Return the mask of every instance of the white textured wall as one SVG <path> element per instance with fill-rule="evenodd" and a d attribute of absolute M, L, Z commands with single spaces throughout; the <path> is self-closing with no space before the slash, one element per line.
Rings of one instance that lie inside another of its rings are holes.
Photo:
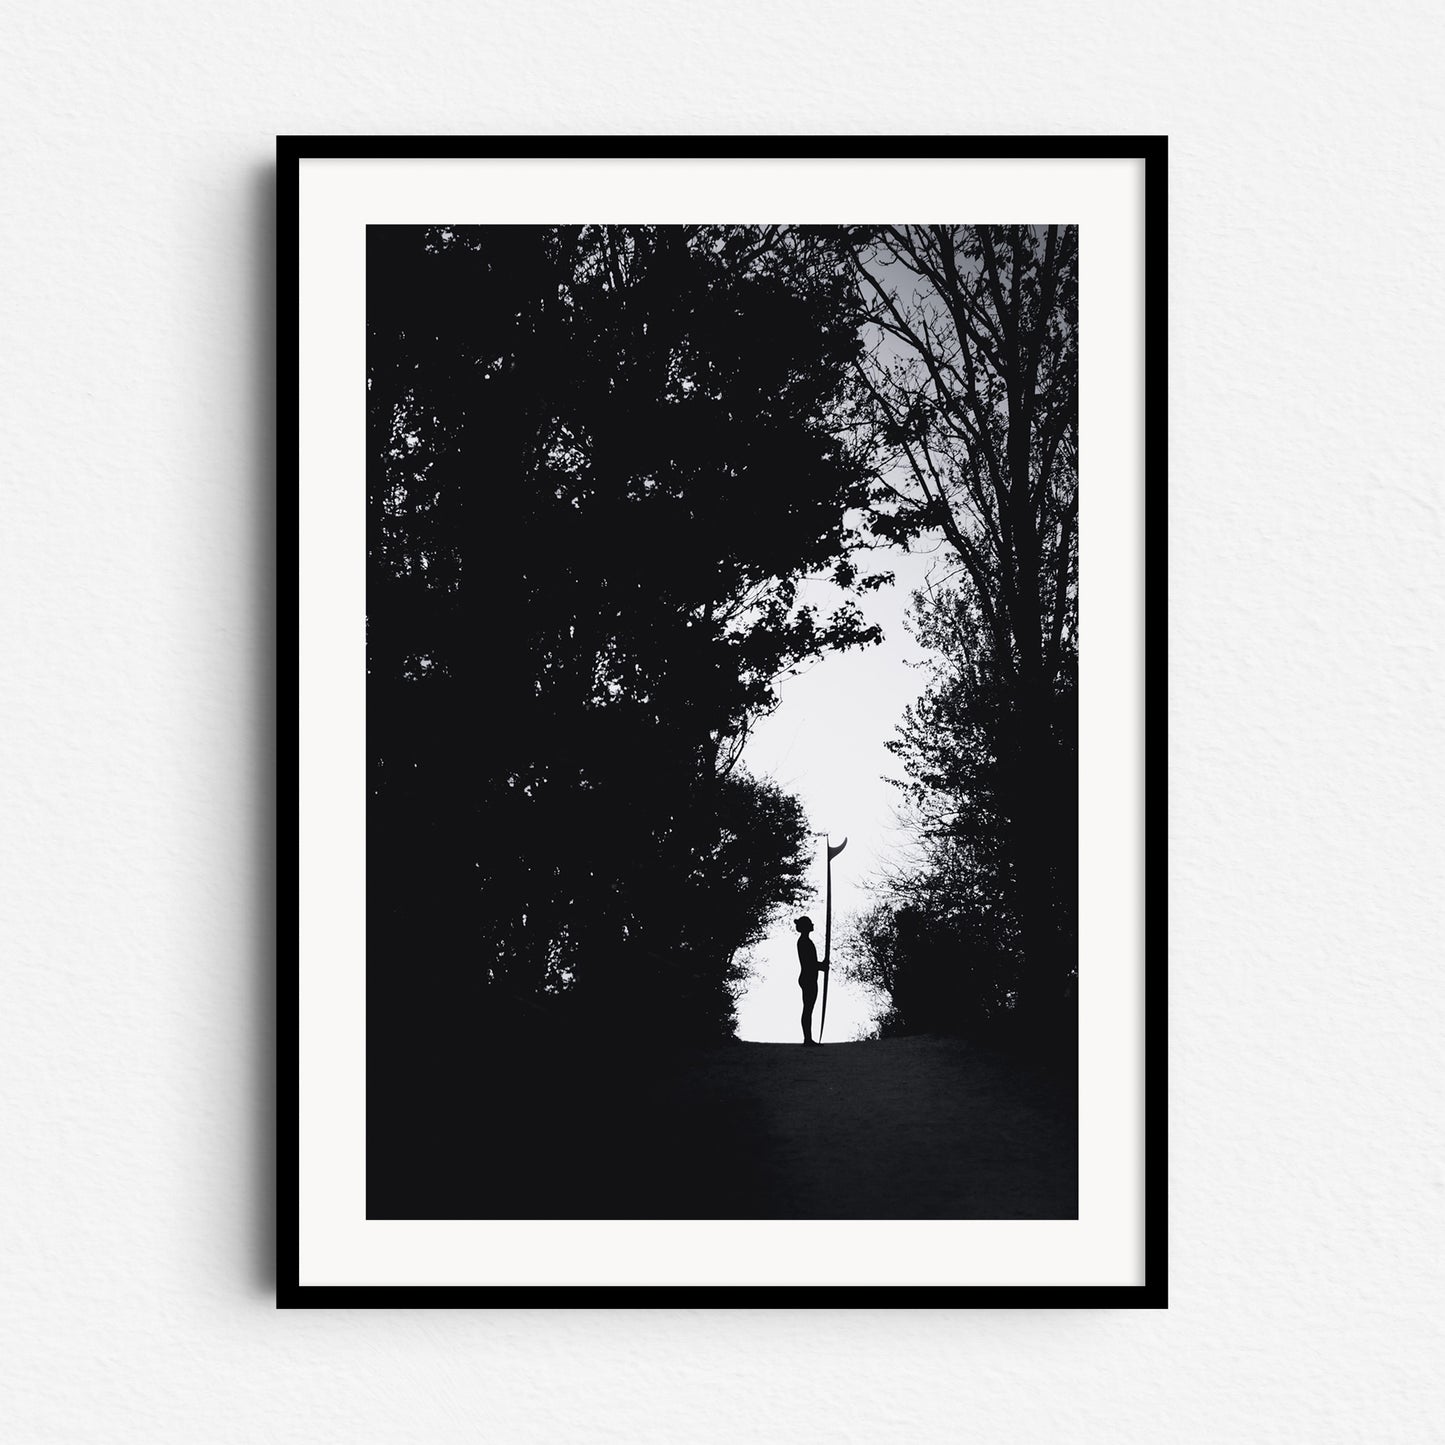
<path fill-rule="evenodd" d="M 0 977 L 0 1436 L 19 1442 L 719 1441 L 796 1439 L 1057 1442 L 1427 1440 L 1441 1418 L 1441 898 L 1442 372 L 1441 24 L 1430 4 L 1080 4 L 810 3 L 490 5 L 461 0 L 424 3 L 11 4 L 0 66 L 0 596 Z M 275 131 L 1168 131 L 1172 136 L 1173 1309 L 1160 1313 L 276 1313 L 264 1274 L 269 1048 L 271 493 L 269 160 Z"/>

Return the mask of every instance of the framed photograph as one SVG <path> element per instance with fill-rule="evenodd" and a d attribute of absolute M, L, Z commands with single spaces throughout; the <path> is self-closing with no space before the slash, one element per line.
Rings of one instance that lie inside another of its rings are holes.
<path fill-rule="evenodd" d="M 278 1303 L 284 1306 L 1164 1306 L 1166 1301 L 1165 606 L 1166 566 L 1166 144 L 1164 138 L 281 138 L 278 144 L 281 827 Z"/>

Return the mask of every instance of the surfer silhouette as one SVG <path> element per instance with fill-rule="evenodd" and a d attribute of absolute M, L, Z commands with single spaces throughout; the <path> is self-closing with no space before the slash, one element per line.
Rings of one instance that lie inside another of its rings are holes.
<path fill-rule="evenodd" d="M 812 1038 L 812 1015 L 818 992 L 818 974 L 821 966 L 811 936 L 813 925 L 810 918 L 803 916 L 796 919 L 795 923 L 799 936 L 797 947 L 800 965 L 799 983 L 803 998 L 801 1021 L 805 1045 L 814 1045 L 818 1042 Z"/>

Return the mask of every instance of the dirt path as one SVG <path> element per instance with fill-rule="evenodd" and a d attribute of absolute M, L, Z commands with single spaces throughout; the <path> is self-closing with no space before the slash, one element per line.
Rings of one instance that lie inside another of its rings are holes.
<path fill-rule="evenodd" d="M 1073 1218 L 1077 1211 L 1077 1131 L 1072 1098 L 997 1055 L 981 1052 L 958 1040 L 922 1037 L 806 1048 L 800 1045 L 746 1043 L 710 1051 L 683 1064 L 672 1099 L 670 1132 L 678 1147 L 673 1188 L 666 1188 L 678 1214 L 782 1218 Z"/>
<path fill-rule="evenodd" d="M 919 1037 L 813 1047 L 742 1042 L 693 1052 L 660 1054 L 601 1041 L 561 1052 L 538 1045 L 441 1048 L 398 1089 L 374 1092 L 368 1115 L 368 1215 L 373 1218 L 831 1218 L 839 1219 L 1072 1218 L 1076 1213 L 1077 1134 L 1072 1090 L 1064 1082 L 957 1039 Z"/>

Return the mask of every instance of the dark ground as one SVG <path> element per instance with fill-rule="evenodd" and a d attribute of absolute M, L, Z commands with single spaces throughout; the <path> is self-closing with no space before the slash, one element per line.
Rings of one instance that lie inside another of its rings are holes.
<path fill-rule="evenodd" d="M 373 1090 L 368 1131 L 368 1216 L 372 1218 L 812 1218 L 816 1219 L 1073 1218 L 1077 1215 L 1077 1112 L 1072 1078 L 954 1038 L 923 1036 L 810 1048 L 788 1044 L 740 1043 L 662 1057 L 621 1050 L 570 1051 L 564 1059 L 535 1049 L 503 1059 L 494 1048 L 487 1064 L 434 1062 L 417 1091 L 384 1104 Z"/>

